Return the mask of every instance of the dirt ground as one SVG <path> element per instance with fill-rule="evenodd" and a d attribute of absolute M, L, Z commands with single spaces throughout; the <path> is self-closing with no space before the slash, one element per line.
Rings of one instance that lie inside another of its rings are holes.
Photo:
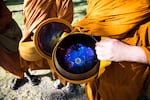
<path fill-rule="evenodd" d="M 25 77 L 24 82 L 24 83 L 22 87 L 21 87 L 17 90 L 11 90 L 10 88 L 11 82 L 14 77 L 10 74 L 5 72 L 1 67 L 0 69 L 0 74 L 1 72 L 0 81 L 0 100 L 87 100 L 87 98 L 85 92 L 84 85 L 82 84 L 77 88 L 76 92 L 69 93 L 67 92 L 63 89 L 54 89 L 53 86 L 54 81 L 52 80 L 51 75 L 51 71 L 49 70 L 41 70 L 33 71 L 32 74 L 39 76 L 41 79 L 41 83 L 39 85 L 35 86 L 32 85 Z"/>

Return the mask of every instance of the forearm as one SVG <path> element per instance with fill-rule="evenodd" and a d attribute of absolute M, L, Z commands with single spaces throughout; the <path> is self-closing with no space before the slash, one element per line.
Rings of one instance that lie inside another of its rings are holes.
<path fill-rule="evenodd" d="M 96 47 L 95 48 L 97 56 L 99 60 L 107 60 L 117 62 L 127 61 L 130 62 L 135 62 L 148 64 L 148 59 L 147 55 L 142 47 L 138 46 L 129 45 L 116 39 L 114 39 L 108 38 L 110 39 L 103 40 L 99 42 L 96 43 Z"/>
<path fill-rule="evenodd" d="M 129 46 L 127 50 L 126 48 L 126 53 L 122 55 L 126 57 L 124 57 L 125 59 L 125 61 L 134 62 L 144 63 L 147 64 L 148 62 L 148 60 L 146 54 L 143 49 L 139 46 Z"/>

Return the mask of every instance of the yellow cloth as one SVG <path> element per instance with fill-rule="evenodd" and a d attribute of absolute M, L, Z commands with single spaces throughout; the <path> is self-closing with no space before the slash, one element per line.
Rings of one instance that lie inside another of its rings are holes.
<path fill-rule="evenodd" d="M 33 32 L 36 30 L 38 25 L 45 20 L 49 18 L 53 18 L 54 17 L 64 19 L 71 23 L 73 19 L 73 4 L 72 0 L 24 0 L 23 12 L 24 18 L 24 23 L 25 25 L 24 30 L 24 34 L 22 39 L 21 42 L 32 41 Z M 22 58 L 21 59 L 21 66 L 25 71 L 29 69 L 30 68 L 31 70 L 44 69 L 50 69 L 48 68 L 53 66 L 49 66 L 51 63 L 51 59 L 47 59 L 49 60 L 43 58 L 43 59 L 36 61 L 27 61 Z M 53 72 L 52 68 L 51 69 Z"/>
<path fill-rule="evenodd" d="M 91 81 L 86 84 L 86 90 L 89 100 L 136 100 L 142 91 L 145 80 L 149 72 L 150 58 L 150 24 L 149 17 L 150 19 L 150 0 L 88 0 L 87 13 L 85 17 L 80 21 L 74 24 L 74 26 L 80 28 L 81 31 L 94 36 L 100 36 L 116 38 L 128 44 L 133 45 L 141 46 L 145 52 L 147 56 L 148 60 L 148 64 L 144 64 L 132 62 L 113 62 L 108 66 L 103 66 L 103 72 L 100 73 L 98 77 Z M 100 71 L 102 71 L 101 68 Z"/>
<path fill-rule="evenodd" d="M 93 35 L 102 36 L 116 36 L 117 34 L 117 37 L 123 34 L 124 34 L 133 28 L 137 25 L 141 23 L 142 20 L 144 20 L 149 17 L 150 11 L 149 7 L 150 5 L 150 1 L 148 0 L 88 0 L 87 13 L 85 17 L 82 20 L 75 24 L 75 26 L 78 26 L 83 28 L 84 29 L 88 29 L 89 31 L 88 33 Z"/>
<path fill-rule="evenodd" d="M 73 5 L 72 0 L 25 0 L 24 2 L 23 11 L 24 19 L 25 29 L 24 36 L 22 40 L 26 39 L 30 34 L 31 36 L 31 32 L 35 30 L 40 23 L 46 19 L 54 17 L 61 18 L 66 20 L 70 23 L 72 22 L 73 18 Z"/>

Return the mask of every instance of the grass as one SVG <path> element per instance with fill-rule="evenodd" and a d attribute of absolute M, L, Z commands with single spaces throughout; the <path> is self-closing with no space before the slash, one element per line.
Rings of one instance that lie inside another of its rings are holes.
<path fill-rule="evenodd" d="M 4 2 L 8 5 L 14 5 L 23 4 L 24 0 L 4 0 Z"/>

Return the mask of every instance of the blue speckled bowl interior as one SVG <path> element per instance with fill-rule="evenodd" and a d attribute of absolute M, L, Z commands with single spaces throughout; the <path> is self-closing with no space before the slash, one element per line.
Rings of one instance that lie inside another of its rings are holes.
<path fill-rule="evenodd" d="M 91 36 L 83 34 L 73 34 L 64 38 L 58 46 L 56 52 L 56 57 L 60 66 L 65 70 L 71 73 L 75 74 L 79 74 L 84 73 L 92 69 L 96 64 L 98 60 L 97 59 L 95 51 L 95 46 L 96 40 Z"/>

